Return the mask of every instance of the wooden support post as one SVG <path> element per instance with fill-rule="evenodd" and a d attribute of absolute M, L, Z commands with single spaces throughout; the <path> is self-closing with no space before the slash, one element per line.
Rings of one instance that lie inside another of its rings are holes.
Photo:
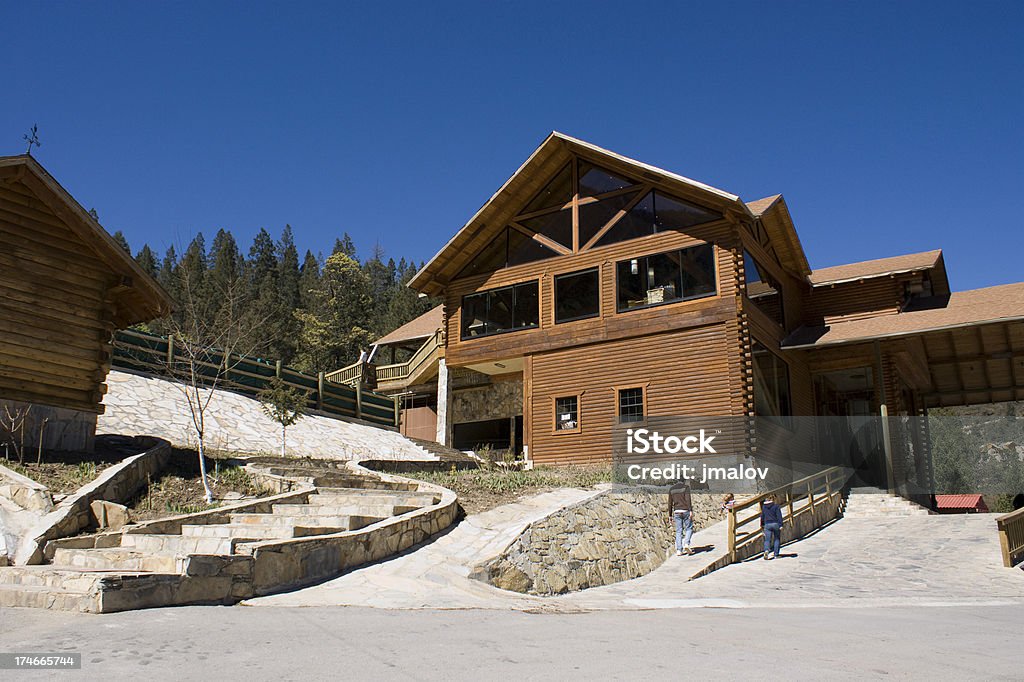
<path fill-rule="evenodd" d="M 282 361 L 277 359 L 275 367 L 275 376 L 280 379 L 282 375 Z"/>
<path fill-rule="evenodd" d="M 401 413 L 400 406 L 400 398 L 397 394 L 392 397 L 394 408 L 394 427 L 401 429 L 400 417 Z"/>
<path fill-rule="evenodd" d="M 362 418 L 363 407 L 362 404 L 363 394 L 361 382 L 355 386 L 356 408 L 356 418 Z"/>
<path fill-rule="evenodd" d="M 734 563 L 737 561 L 736 548 L 736 509 L 728 509 L 728 552 L 730 563 Z"/>
<path fill-rule="evenodd" d="M 323 371 L 318 372 L 318 385 L 317 408 L 319 410 L 323 410 L 323 401 L 324 387 L 325 375 Z"/>
<path fill-rule="evenodd" d="M 166 363 L 168 367 L 172 367 L 174 360 L 174 338 L 173 334 L 168 337 L 168 343 L 167 352 Z"/>

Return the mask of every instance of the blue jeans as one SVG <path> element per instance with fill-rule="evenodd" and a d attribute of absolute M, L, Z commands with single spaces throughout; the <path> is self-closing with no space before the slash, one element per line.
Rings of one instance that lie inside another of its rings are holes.
<path fill-rule="evenodd" d="M 676 535 L 676 550 L 681 552 L 684 547 L 689 547 L 693 532 L 693 527 L 692 512 L 687 511 L 673 513 Z"/>
<path fill-rule="evenodd" d="M 776 523 L 766 523 L 763 528 L 764 536 L 764 551 L 766 554 L 773 552 L 776 559 L 779 555 L 781 542 L 781 525 Z"/>

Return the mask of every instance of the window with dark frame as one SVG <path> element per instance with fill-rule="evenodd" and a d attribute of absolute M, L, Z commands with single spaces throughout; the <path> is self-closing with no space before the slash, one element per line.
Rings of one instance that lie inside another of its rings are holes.
<path fill-rule="evenodd" d="M 618 389 L 618 414 L 620 423 L 627 423 L 642 422 L 645 416 L 644 409 L 644 391 L 643 387 L 633 387 Z"/>
<path fill-rule="evenodd" d="M 787 426 L 791 423 L 792 411 L 792 402 L 788 364 L 760 342 L 755 341 L 752 345 L 755 416 L 769 418 Z"/>
<path fill-rule="evenodd" d="M 619 312 L 713 295 L 717 293 L 714 250 L 710 243 L 680 250 L 643 256 L 618 262 L 616 266 L 617 280 L 616 284 L 617 308 Z"/>
<path fill-rule="evenodd" d="M 573 395 L 555 398 L 555 423 L 554 425 L 555 431 L 574 431 L 579 430 L 580 425 L 579 420 L 579 395 Z"/>
<path fill-rule="evenodd" d="M 596 267 L 588 270 L 556 276 L 554 280 L 555 300 L 555 322 L 559 323 L 596 317 L 600 314 L 600 282 L 599 271 Z"/>
<path fill-rule="evenodd" d="M 760 310 L 785 329 L 785 314 L 781 286 L 759 263 L 749 252 L 744 250 L 744 266 L 747 298 Z"/>
<path fill-rule="evenodd" d="M 462 340 L 512 331 L 539 327 L 539 296 L 538 281 L 534 280 L 510 286 L 498 288 L 464 296 L 462 300 L 461 317 L 461 336 Z"/>

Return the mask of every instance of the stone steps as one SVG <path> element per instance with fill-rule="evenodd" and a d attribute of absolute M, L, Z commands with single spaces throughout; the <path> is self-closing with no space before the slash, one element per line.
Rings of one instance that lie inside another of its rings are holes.
<path fill-rule="evenodd" d="M 132 548 L 143 552 L 166 553 L 173 553 L 178 555 L 197 554 L 233 554 L 233 540 L 229 538 L 186 537 L 180 535 L 160 534 L 126 534 L 122 536 L 121 546 Z"/>
<path fill-rule="evenodd" d="M 882 518 L 912 516 L 927 516 L 932 513 L 927 509 L 900 497 L 886 493 L 858 492 L 853 490 L 848 497 L 843 508 L 843 518 Z"/>
<path fill-rule="evenodd" d="M 245 513 L 231 514 L 231 524 L 265 526 L 280 526 L 284 527 L 298 525 L 333 525 L 344 530 L 357 530 L 378 521 L 388 516 L 370 516 L 347 514 L 336 514 L 327 509 L 320 513 L 286 513 L 263 514 Z"/>
<path fill-rule="evenodd" d="M 273 515 L 297 516 L 301 515 L 312 516 L 361 516 L 383 518 L 402 514 L 416 510 L 420 506 L 412 505 L 378 504 L 322 504 L 314 505 L 280 504 L 273 506 Z"/>
<path fill-rule="evenodd" d="M 286 524 L 256 524 L 252 523 L 236 524 L 221 524 L 205 526 L 192 526 L 187 529 L 183 525 L 183 535 L 190 537 L 212 537 L 225 539 L 230 538 L 238 540 L 251 541 L 269 539 L 283 539 L 328 534 L 345 531 L 348 518 L 342 519 L 330 518 L 328 523 L 305 523 L 300 519 L 294 519 L 292 523 Z M 345 521 L 344 525 L 337 521 Z"/>
<path fill-rule="evenodd" d="M 65 565 L 76 569 L 89 570 L 129 571 L 163 573 L 180 573 L 182 560 L 173 553 L 148 552 L 122 547 L 94 549 L 78 549 L 60 548 L 56 550 L 53 560 L 55 564 Z"/>
<path fill-rule="evenodd" d="M 65 611 L 94 613 L 100 610 L 98 594 L 72 591 L 56 587 L 21 584 L 6 584 L 0 583 L 0 607 L 14 607 L 48 609 Z"/>
<path fill-rule="evenodd" d="M 317 492 L 309 496 L 309 505 L 336 504 L 392 504 L 422 507 L 436 504 L 438 497 L 432 493 L 408 491 L 392 491 L 385 492 L 369 489 L 327 488 L 319 488 Z"/>
<path fill-rule="evenodd" d="M 53 565 L 36 565 L 11 567 L 0 569 L 0 585 L 11 585 L 59 588 L 72 592 L 79 592 L 84 593 L 93 589 L 102 575 L 95 573 L 85 573 L 73 567 Z"/>

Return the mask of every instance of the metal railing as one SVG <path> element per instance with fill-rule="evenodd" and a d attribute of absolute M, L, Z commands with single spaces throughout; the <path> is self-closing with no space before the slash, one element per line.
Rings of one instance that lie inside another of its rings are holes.
<path fill-rule="evenodd" d="M 765 536 L 760 526 L 760 503 L 770 495 L 774 495 L 783 512 L 784 540 L 802 537 L 811 531 L 824 525 L 837 516 L 842 497 L 842 490 L 847 477 L 846 470 L 840 467 L 831 467 L 820 472 L 737 503 L 728 513 L 728 556 L 731 564 L 758 554 Z M 753 528 L 748 528 L 753 524 L 758 524 Z"/>
<path fill-rule="evenodd" d="M 1012 567 L 1024 558 L 1024 508 L 1001 516 L 996 519 L 1004 567 Z"/>

